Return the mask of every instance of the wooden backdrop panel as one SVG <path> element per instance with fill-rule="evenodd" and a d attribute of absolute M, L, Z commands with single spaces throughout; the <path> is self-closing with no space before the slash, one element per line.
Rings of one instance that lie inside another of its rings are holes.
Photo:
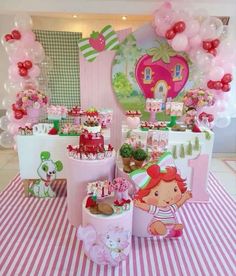
<path fill-rule="evenodd" d="M 115 51 L 106 51 L 101 53 L 94 62 L 89 62 L 80 54 L 80 75 L 81 105 L 84 109 L 86 109 L 93 106 L 99 109 L 102 108 L 108 108 L 113 110 L 113 120 L 111 130 L 111 144 L 117 149 L 119 148 L 121 140 L 121 125 L 124 118 L 124 113 L 119 104 L 113 91 L 112 84 L 112 62 L 115 55 Z M 133 31 L 130 29 L 126 29 L 116 32 L 118 33 L 119 41 L 123 41 L 127 35 Z"/>

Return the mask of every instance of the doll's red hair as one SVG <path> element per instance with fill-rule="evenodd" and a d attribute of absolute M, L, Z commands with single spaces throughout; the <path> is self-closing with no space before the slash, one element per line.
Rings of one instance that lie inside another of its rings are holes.
<path fill-rule="evenodd" d="M 140 189 L 135 195 L 135 199 L 140 201 L 143 202 L 143 197 L 147 196 L 150 193 L 151 189 L 158 185 L 159 185 L 160 181 L 162 180 L 166 182 L 170 182 L 174 180 L 176 181 L 181 193 L 184 193 L 187 189 L 185 181 L 185 179 L 182 179 L 180 175 L 177 173 L 177 169 L 174 167 L 167 167 L 165 172 L 161 172 L 159 166 L 157 165 L 151 165 L 147 170 L 148 174 L 151 178 L 150 182 L 143 188 Z"/>

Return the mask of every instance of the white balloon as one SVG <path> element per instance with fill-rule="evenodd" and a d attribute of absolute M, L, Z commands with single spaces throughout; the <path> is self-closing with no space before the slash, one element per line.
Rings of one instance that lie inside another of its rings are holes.
<path fill-rule="evenodd" d="M 8 82 L 7 80 L 4 84 L 4 87 L 5 91 L 9 94 L 15 94 L 15 93 L 20 91 L 22 90 L 19 84 L 20 83 L 13 83 L 8 80 Z"/>
<path fill-rule="evenodd" d="M 224 128 L 229 126 L 231 122 L 231 117 L 226 113 L 218 113 L 218 116 L 215 121 L 215 126 L 219 128 Z"/>
<path fill-rule="evenodd" d="M 31 30 L 33 25 L 32 19 L 29 14 L 25 13 L 19 13 L 21 14 L 17 14 L 14 19 L 14 24 L 17 28 L 18 29 L 26 31 Z"/>
<path fill-rule="evenodd" d="M 5 131 L 1 133 L 0 136 L 0 145 L 5 148 L 11 148 L 13 147 L 15 143 L 14 136 L 7 131 Z"/>
<path fill-rule="evenodd" d="M 0 120 L 0 128 L 3 130 L 7 130 L 8 125 L 10 122 L 8 119 L 6 115 L 5 115 L 1 117 Z"/>

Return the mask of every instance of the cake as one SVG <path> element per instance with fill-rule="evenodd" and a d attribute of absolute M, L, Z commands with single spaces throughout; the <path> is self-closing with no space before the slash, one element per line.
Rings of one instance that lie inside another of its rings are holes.
<path fill-rule="evenodd" d="M 81 135 L 80 134 L 79 141 L 79 146 L 84 149 L 85 152 L 92 153 L 103 152 L 104 150 L 104 138 L 101 134 L 100 132 L 94 133 L 89 132 L 86 130 L 85 129 Z"/>
<path fill-rule="evenodd" d="M 112 156 L 113 148 L 110 144 L 108 145 L 104 145 L 104 138 L 101 134 L 100 132 L 96 133 L 90 133 L 86 130 L 83 130 L 83 131 L 79 138 L 79 145 L 74 147 L 70 145 L 67 148 L 69 156 L 70 156 L 76 159 L 89 160 L 103 159 Z"/>
<path fill-rule="evenodd" d="M 91 133 L 95 133 L 95 134 L 100 132 L 101 130 L 101 125 L 99 125 L 99 115 L 98 111 L 94 108 L 90 108 L 85 112 L 86 116 L 87 117 L 85 122 L 84 123 L 84 129 Z"/>

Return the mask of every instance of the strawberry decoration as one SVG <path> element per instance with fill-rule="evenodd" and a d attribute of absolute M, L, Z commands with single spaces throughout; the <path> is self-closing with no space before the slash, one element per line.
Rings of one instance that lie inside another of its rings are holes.
<path fill-rule="evenodd" d="M 199 114 L 199 120 L 201 121 L 205 118 L 207 118 L 207 121 L 210 123 L 214 121 L 214 116 L 211 114 L 205 113 L 207 112 L 203 112 Z"/>
<path fill-rule="evenodd" d="M 198 124 L 194 124 L 192 130 L 192 132 L 199 133 L 201 132 L 200 128 L 196 125 Z"/>
<path fill-rule="evenodd" d="M 105 44 L 106 44 L 104 35 L 98 32 L 93 31 L 91 35 L 90 34 L 89 43 L 96 51 L 100 52 L 104 50 L 105 48 Z"/>
<path fill-rule="evenodd" d="M 12 40 L 13 40 L 13 36 L 10 34 L 6 34 L 4 37 L 6 42 L 8 42 Z"/>
<path fill-rule="evenodd" d="M 33 66 L 32 62 L 30 60 L 26 60 L 23 62 L 19 62 L 18 61 L 17 66 L 19 70 L 19 75 L 23 77 L 29 76 L 28 75 L 28 70 L 30 70 Z"/>
<path fill-rule="evenodd" d="M 230 82 L 233 80 L 232 75 L 233 74 L 228 73 L 224 75 L 220 81 L 214 81 L 210 80 L 207 82 L 207 86 L 209 89 L 222 90 L 223 92 L 227 92 L 230 91 L 231 87 L 230 86 Z"/>
<path fill-rule="evenodd" d="M 15 30 L 12 30 L 11 34 L 6 34 L 4 37 L 6 42 L 13 42 L 15 40 L 20 40 L 21 38 L 21 33 L 17 30 L 13 29 Z"/>
<path fill-rule="evenodd" d="M 202 42 L 202 48 L 214 56 L 218 55 L 217 54 L 217 52 L 216 47 L 217 49 L 220 44 L 220 40 L 219 39 L 215 39 L 210 41 L 209 40 L 205 41 Z"/>
<path fill-rule="evenodd" d="M 50 129 L 51 130 L 47 133 L 50 135 L 57 135 L 58 131 L 56 128 L 54 128 Z"/>
<path fill-rule="evenodd" d="M 27 115 L 26 111 L 24 109 L 20 108 L 18 108 L 16 104 L 12 104 L 12 109 L 14 113 L 14 118 L 18 120 L 22 119 L 24 115 Z"/>
<path fill-rule="evenodd" d="M 17 30 L 13 30 L 11 33 L 14 39 L 16 40 L 20 40 L 21 38 L 21 33 Z"/>
<path fill-rule="evenodd" d="M 170 29 L 166 31 L 165 35 L 166 39 L 170 40 L 174 38 L 177 33 L 181 33 L 185 30 L 186 26 L 185 22 L 181 21 L 179 21 L 175 23 Z"/>
<path fill-rule="evenodd" d="M 162 88 L 163 93 L 163 97 L 168 98 L 175 98 L 183 88 L 186 83 L 188 79 L 189 73 L 189 67 L 186 59 L 182 56 L 176 53 L 169 45 L 165 43 L 161 43 L 158 48 L 152 48 L 148 49 L 146 54 L 142 55 L 136 64 L 135 71 L 135 77 L 140 88 L 143 93 L 145 98 L 155 98 L 155 87 L 160 80 L 163 81 Z M 181 67 L 181 75 L 179 79 L 175 81 L 174 75 L 174 71 L 177 65 Z M 147 67 L 152 73 L 151 78 L 147 83 L 145 80 L 144 73 Z"/>
<path fill-rule="evenodd" d="M 89 198 L 88 196 L 85 207 L 87 208 L 94 207 L 97 205 L 96 200 L 92 199 L 94 198 L 90 196 Z"/>

